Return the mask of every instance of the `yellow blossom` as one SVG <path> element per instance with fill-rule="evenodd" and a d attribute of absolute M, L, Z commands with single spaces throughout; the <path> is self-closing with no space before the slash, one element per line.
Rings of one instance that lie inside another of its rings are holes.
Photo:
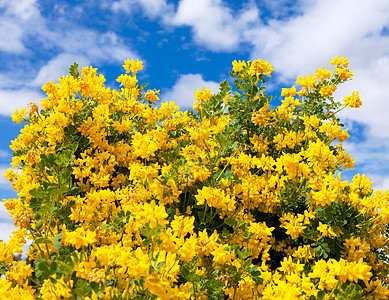
<path fill-rule="evenodd" d="M 354 91 L 353 91 L 351 96 L 348 96 L 344 98 L 344 103 L 349 106 L 355 108 L 361 107 L 362 103 L 359 97 L 359 93 Z"/>
<path fill-rule="evenodd" d="M 233 67 L 233 71 L 236 72 L 241 72 L 246 65 L 245 61 L 243 60 L 244 61 L 239 60 L 239 61 L 234 60 L 232 63 Z"/>
<path fill-rule="evenodd" d="M 123 62 L 125 63 L 123 66 L 126 71 L 126 73 L 132 72 L 134 75 L 139 71 L 143 69 L 143 63 L 137 59 L 136 61 L 133 59 L 128 59 Z"/>
<path fill-rule="evenodd" d="M 323 237 L 335 237 L 337 236 L 331 227 L 327 225 L 320 222 L 319 223 L 319 227 L 318 225 L 317 230 L 321 233 Z"/>

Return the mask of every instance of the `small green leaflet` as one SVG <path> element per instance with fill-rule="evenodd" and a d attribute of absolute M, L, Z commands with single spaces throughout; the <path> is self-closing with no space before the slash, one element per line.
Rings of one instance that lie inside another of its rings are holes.
<path fill-rule="evenodd" d="M 75 61 L 73 64 L 73 65 L 70 66 L 69 71 L 70 75 L 76 78 L 77 78 L 81 75 L 80 74 L 78 70 L 78 65 Z"/>

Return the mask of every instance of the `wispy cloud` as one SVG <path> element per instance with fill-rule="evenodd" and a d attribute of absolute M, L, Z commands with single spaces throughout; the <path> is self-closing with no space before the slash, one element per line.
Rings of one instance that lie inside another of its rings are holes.
<path fill-rule="evenodd" d="M 0 7 L 5 9 L 5 15 L 8 15 L 17 17 L 21 19 L 22 20 L 27 20 L 39 17 L 40 15 L 39 11 L 37 7 L 37 1 L 35 0 L 22 0 L 18 1 L 8 0 L 1 0 L 0 3 Z"/>
<path fill-rule="evenodd" d="M 9 116 L 14 113 L 16 108 L 20 109 L 22 107 L 27 107 L 28 102 L 39 102 L 39 100 L 43 94 L 33 89 L 24 88 L 19 90 L 8 90 L 6 89 L 0 90 L 0 104 L 1 102 L 0 111 L 0 115 L 4 115 Z"/>
<path fill-rule="evenodd" d="M 270 22 L 265 26 L 254 27 L 243 33 L 248 41 L 254 46 L 251 56 L 255 58 L 265 56 L 272 60 L 275 67 L 280 70 L 285 77 L 290 79 L 301 73 L 313 73 L 316 68 L 328 63 L 335 55 L 347 56 L 353 61 L 354 65 L 368 66 L 371 61 L 386 53 L 389 45 L 384 41 L 388 38 L 380 34 L 384 27 L 389 25 L 389 1 L 371 1 L 355 0 L 351 6 L 349 1 L 327 0 L 329 1 L 312 1 L 311 5 L 307 5 L 302 15 L 297 16 L 286 20 Z"/>
<path fill-rule="evenodd" d="M 0 149 L 0 159 L 3 158 L 9 158 L 13 155 L 12 154 L 11 152 L 6 150 Z"/>
<path fill-rule="evenodd" d="M 7 52 L 18 53 L 23 53 L 26 49 L 22 41 L 23 31 L 20 25 L 15 24 L 13 20 L 8 18 L 0 19 L 0 51 Z"/>
<path fill-rule="evenodd" d="M 109 7 L 112 11 L 117 12 L 133 13 L 135 8 L 139 8 L 143 10 L 146 15 L 147 16 L 152 19 L 162 16 L 170 15 L 173 9 L 174 9 L 174 5 L 170 4 L 165 0 L 121 0 L 119 1 L 114 1 Z M 107 6 L 106 2 L 103 6 Z"/>
<path fill-rule="evenodd" d="M 4 10 L 0 25 L 0 52 L 16 55 L 17 59 L 13 63 L 17 63 L 18 67 L 7 64 L 7 69 L 0 73 L 0 115 L 11 115 L 17 107 L 25 107 L 28 102 L 38 102 L 42 94 L 39 88 L 49 80 L 55 80 L 68 72 L 69 65 L 76 61 L 81 65 L 119 63 L 128 58 L 141 58 L 138 54 L 128 46 L 124 39 L 112 31 L 101 32 L 95 29 L 88 28 L 78 23 L 69 22 L 59 14 L 58 18 L 54 20 L 46 18 L 40 13 L 37 1 L 29 0 L 18 1 L 0 0 L 0 9 Z M 31 57 L 35 57 L 35 64 L 30 64 Z"/>
<path fill-rule="evenodd" d="M 192 29 L 194 42 L 214 51 L 230 51 L 237 50 L 240 44 L 243 40 L 242 32 L 244 32 L 259 21 L 259 11 L 256 6 L 249 4 L 245 7 L 237 12 L 235 12 L 227 6 L 220 0 L 201 0 L 195 1 L 187 0 L 183 0 L 179 2 L 177 10 L 173 18 L 166 20 L 169 25 L 178 26 L 188 26 Z"/>

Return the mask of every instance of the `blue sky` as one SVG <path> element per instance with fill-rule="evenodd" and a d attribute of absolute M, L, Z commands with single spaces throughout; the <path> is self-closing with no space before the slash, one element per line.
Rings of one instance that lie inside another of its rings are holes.
<path fill-rule="evenodd" d="M 139 78 L 151 88 L 160 89 L 162 101 L 174 100 L 183 110 L 190 108 L 194 99 L 193 91 L 204 86 L 217 92 L 219 82 L 228 78 L 232 60 L 247 60 L 261 58 L 271 61 L 275 70 L 268 90 L 274 95 L 279 94 L 282 87 L 293 86 L 298 75 L 308 75 L 318 68 L 330 67 L 329 63 L 334 56 L 345 56 L 349 58 L 351 70 L 355 72 L 354 79 L 337 90 L 335 96 L 339 100 L 355 91 L 359 91 L 363 104 L 362 108 L 342 112 L 342 120 L 350 129 L 351 139 L 343 144 L 357 162 L 356 168 L 344 175 L 343 179 L 351 179 L 353 174 L 364 173 L 373 180 L 375 189 L 389 189 L 389 99 L 387 90 L 389 79 L 389 0 L 278 0 L 235 1 L 227 0 L 124 0 L 116 1 L 104 0 L 76 1 L 0 0 L 0 174 L 8 169 L 12 154 L 9 145 L 23 127 L 12 123 L 10 116 L 16 108 L 25 107 L 28 102 L 38 102 L 44 95 L 40 88 L 48 81 L 54 81 L 68 73 L 69 66 L 76 60 L 81 66 L 92 65 L 107 77 L 107 86 L 117 87 L 115 80 L 121 73 L 123 61 L 128 58 L 141 59 L 146 67 Z M 0 202 L 0 239 L 7 239 L 12 227 L 7 212 Z M 16 196 L 6 178 L 0 177 L 0 199 Z"/>

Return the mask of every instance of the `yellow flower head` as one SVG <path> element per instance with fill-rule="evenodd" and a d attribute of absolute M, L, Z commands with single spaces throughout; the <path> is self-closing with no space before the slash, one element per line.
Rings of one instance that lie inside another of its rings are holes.
<path fill-rule="evenodd" d="M 341 57 L 336 56 L 330 63 L 332 65 L 338 66 L 343 65 L 343 67 L 347 68 L 349 64 L 348 59 L 344 57 L 344 56 L 340 58 Z"/>
<path fill-rule="evenodd" d="M 338 236 L 336 234 L 331 227 L 327 225 L 320 222 L 319 223 L 319 227 L 318 225 L 317 230 L 321 233 L 323 237 L 334 237 Z"/>
<path fill-rule="evenodd" d="M 234 60 L 232 63 L 233 67 L 233 71 L 236 72 L 241 72 L 246 65 L 246 63 L 243 59 L 243 61 L 239 60 L 239 61 Z"/>
<path fill-rule="evenodd" d="M 351 96 L 348 96 L 344 98 L 344 103 L 350 107 L 357 108 L 361 106 L 362 105 L 362 101 L 360 100 L 359 93 L 354 91 L 353 91 Z"/>
<path fill-rule="evenodd" d="M 336 86 L 334 85 L 330 85 L 326 86 L 322 86 L 319 92 L 321 96 L 331 96 L 336 89 Z"/>
<path fill-rule="evenodd" d="M 316 77 L 322 81 L 322 82 L 326 79 L 330 79 L 332 74 L 332 71 L 325 68 L 321 69 L 316 69 Z"/>
<path fill-rule="evenodd" d="M 297 81 L 295 82 L 299 84 L 303 88 L 303 90 L 307 90 L 311 88 L 313 89 L 315 86 L 317 81 L 317 77 L 316 77 L 311 74 L 309 77 L 304 76 L 304 77 L 299 76 Z"/>
<path fill-rule="evenodd" d="M 253 61 L 250 67 L 250 73 L 251 75 L 255 75 L 259 73 L 263 73 L 265 75 L 269 77 L 271 77 L 271 72 L 275 70 L 273 69 L 272 68 L 272 64 L 271 64 L 267 61 L 266 61 L 259 59 Z"/>
<path fill-rule="evenodd" d="M 136 61 L 133 59 L 128 59 L 123 62 L 125 63 L 123 66 L 126 71 L 126 73 L 128 73 L 132 72 L 134 76 L 138 71 L 139 71 L 143 69 L 143 63 L 137 59 Z"/>
<path fill-rule="evenodd" d="M 156 103 L 157 100 L 159 100 L 158 94 L 159 96 L 160 92 L 159 90 L 148 90 L 145 95 L 145 99 L 149 101 L 149 102 Z"/>
<path fill-rule="evenodd" d="M 22 122 L 25 118 L 25 115 L 30 112 L 29 111 L 23 108 L 21 108 L 20 113 L 17 108 L 15 108 L 15 112 L 11 117 L 13 122 L 16 122 L 18 124 Z"/>

